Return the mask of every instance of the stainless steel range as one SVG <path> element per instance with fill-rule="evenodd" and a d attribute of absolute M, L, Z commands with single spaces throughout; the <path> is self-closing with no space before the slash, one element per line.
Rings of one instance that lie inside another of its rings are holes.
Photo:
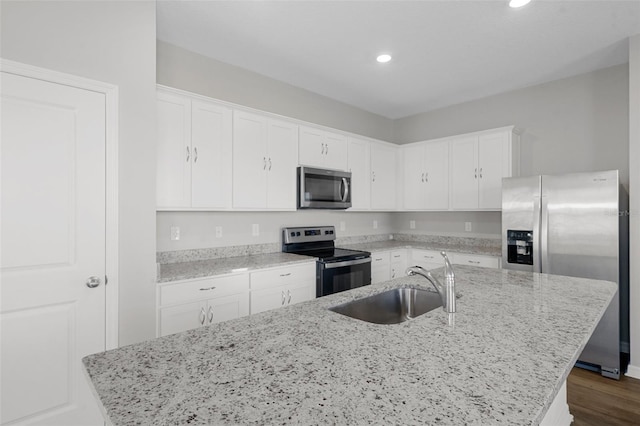
<path fill-rule="evenodd" d="M 316 268 L 316 296 L 319 297 L 371 284 L 371 257 L 369 252 L 338 248 L 334 246 L 335 234 L 335 226 L 319 226 L 317 227 L 293 227 L 283 228 L 283 241 L 282 248 L 283 252 L 299 254 L 318 258 Z"/>

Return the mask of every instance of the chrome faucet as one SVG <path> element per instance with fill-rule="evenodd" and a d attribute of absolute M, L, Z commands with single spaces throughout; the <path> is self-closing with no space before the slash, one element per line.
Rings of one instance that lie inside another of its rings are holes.
<path fill-rule="evenodd" d="M 420 275 L 426 278 L 434 287 L 442 299 L 443 310 L 448 313 L 456 313 L 455 275 L 453 269 L 445 251 L 441 251 L 441 255 L 443 256 L 445 263 L 445 284 L 443 285 L 428 271 L 419 266 L 414 266 L 410 267 L 406 270 L 407 276 Z"/>

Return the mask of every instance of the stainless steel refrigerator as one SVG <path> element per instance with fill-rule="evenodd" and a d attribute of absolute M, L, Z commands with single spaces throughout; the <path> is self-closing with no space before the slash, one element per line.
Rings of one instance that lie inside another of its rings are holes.
<path fill-rule="evenodd" d="M 618 174 L 618 170 L 590 173 L 580 173 L 554 176 L 550 175 L 503 179 L 502 196 L 502 268 L 517 270 L 605 280 L 618 283 L 619 289 L 580 357 L 578 365 L 599 369 L 604 376 L 618 379 L 621 371 L 620 325 L 628 321 L 628 286 L 624 291 L 620 281 L 621 275 L 620 260 L 624 268 L 625 245 L 628 240 L 623 221 L 625 210 L 620 209 L 625 202 L 621 197 Z"/>

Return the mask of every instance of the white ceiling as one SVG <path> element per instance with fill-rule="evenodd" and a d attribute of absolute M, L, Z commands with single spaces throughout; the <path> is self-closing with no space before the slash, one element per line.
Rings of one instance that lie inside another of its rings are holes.
<path fill-rule="evenodd" d="M 583 1 L 536 0 L 521 9 L 509 9 L 506 0 L 442 1 L 174 1 L 163 0 L 157 2 L 157 33 L 159 39 L 227 63 L 247 69 L 389 118 L 398 118 L 627 62 L 628 58 L 628 37 L 640 33 L 640 0 L 614 1 Z M 381 52 L 393 54 L 393 61 L 379 65 L 374 58 Z"/>

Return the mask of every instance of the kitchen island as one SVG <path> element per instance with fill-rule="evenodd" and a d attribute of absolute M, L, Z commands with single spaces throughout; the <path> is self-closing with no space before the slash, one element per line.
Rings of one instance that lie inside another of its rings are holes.
<path fill-rule="evenodd" d="M 431 288 L 423 277 L 404 277 L 239 319 L 193 330 L 89 356 L 82 360 L 109 424 L 429 424 L 497 424 L 520 425 L 540 424 L 574 364 L 618 286 L 609 282 L 512 271 L 456 266 L 456 288 L 461 295 L 453 319 L 439 308 L 409 321 L 393 325 L 370 324 L 331 311 L 327 308 L 389 289 L 406 286 Z"/>

